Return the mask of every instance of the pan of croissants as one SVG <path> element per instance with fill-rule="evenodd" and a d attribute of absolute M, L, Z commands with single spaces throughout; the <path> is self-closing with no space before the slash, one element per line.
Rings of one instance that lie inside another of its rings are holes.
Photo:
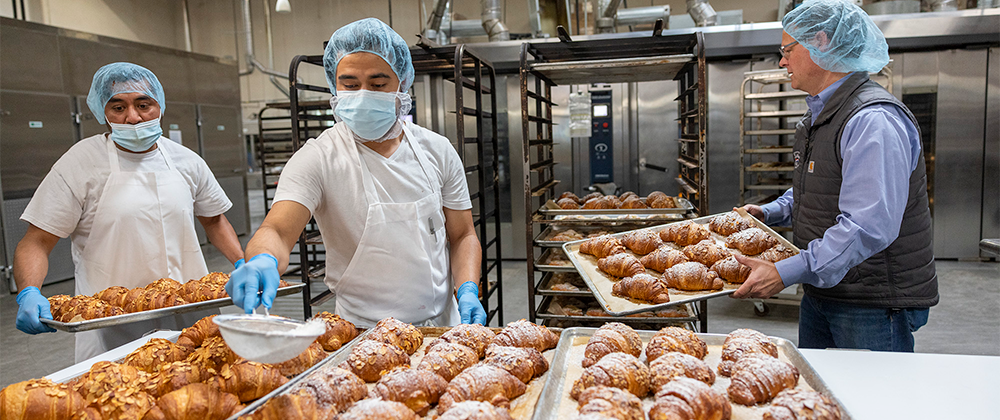
<path fill-rule="evenodd" d="M 220 420 L 229 418 L 250 403 L 263 397 L 319 362 L 358 336 L 359 332 L 353 324 L 335 315 L 325 312 L 315 317 L 325 321 L 327 329 L 308 349 L 293 359 L 277 364 L 262 364 L 240 358 L 227 346 L 211 316 L 203 318 L 190 327 L 183 329 L 175 341 L 153 338 L 120 360 L 97 362 L 81 375 L 65 383 L 56 383 L 46 379 L 34 379 L 9 385 L 0 392 L 0 418 L 15 420 L 89 420 L 112 419 L 167 420 Z"/>
<path fill-rule="evenodd" d="M 541 208 L 540 212 L 554 215 L 583 214 L 666 214 L 674 213 L 681 214 L 692 210 L 693 206 L 685 199 L 667 195 L 660 191 L 651 192 L 645 197 L 640 197 L 635 193 L 630 191 L 619 195 L 605 195 L 599 192 L 593 192 L 581 197 L 572 192 L 567 191 Z"/>
<path fill-rule="evenodd" d="M 565 243 L 562 249 L 608 313 L 616 317 L 731 293 L 750 276 L 751 269 L 736 259 L 736 254 L 776 262 L 796 255 L 798 250 L 770 229 L 749 217 L 733 211 L 721 214 L 653 227 L 594 237 Z"/>
<path fill-rule="evenodd" d="M 743 419 L 788 420 L 837 420 L 849 418 L 802 357 L 787 357 L 798 352 L 794 345 L 786 340 L 768 337 L 755 330 L 739 329 L 727 334 L 696 334 L 680 327 L 667 327 L 657 331 L 637 331 L 621 323 L 608 323 L 599 328 L 572 328 L 564 330 L 552 364 L 552 371 L 534 414 L 534 419 L 634 419 L 739 420 Z"/>
<path fill-rule="evenodd" d="M 192 279 L 184 284 L 169 278 L 161 278 L 145 286 L 131 289 L 120 286 L 111 286 L 92 295 L 79 295 L 71 297 L 67 295 L 56 295 L 48 298 L 53 320 L 41 320 L 54 328 L 70 332 L 78 332 L 150 319 L 157 317 L 229 305 L 229 297 L 224 287 L 230 278 L 228 274 L 214 271 L 199 279 Z M 279 284 L 278 296 L 293 293 L 301 287 L 281 280 Z"/>

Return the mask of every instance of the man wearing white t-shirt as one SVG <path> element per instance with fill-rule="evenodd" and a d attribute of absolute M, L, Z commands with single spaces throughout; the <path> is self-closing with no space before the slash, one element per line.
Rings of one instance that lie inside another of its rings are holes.
<path fill-rule="evenodd" d="M 405 322 L 426 325 L 452 326 L 461 323 L 485 323 L 486 314 L 477 296 L 481 250 L 473 225 L 470 200 L 464 170 L 456 151 L 445 137 L 399 119 L 411 106 L 407 92 L 415 77 L 408 48 L 402 38 L 380 20 L 368 18 L 347 25 L 334 32 L 325 50 L 324 65 L 331 90 L 335 95 L 331 102 L 338 123 L 296 151 L 283 170 L 271 210 L 247 246 L 248 262 L 233 272 L 227 288 L 235 303 L 248 313 L 261 304 L 270 308 L 277 288 L 280 269 L 287 267 L 290 251 L 312 215 L 317 221 L 326 249 L 326 282 L 337 298 L 336 314 L 362 327 L 371 327 L 381 318 L 392 316 Z"/>
<path fill-rule="evenodd" d="M 58 160 L 40 184 L 21 217 L 30 226 L 17 247 L 14 260 L 14 277 L 20 292 L 17 298 L 19 309 L 16 322 L 18 329 L 31 334 L 55 331 L 39 320 L 52 318 L 48 301 L 39 291 L 48 269 L 48 256 L 59 238 L 71 237 L 75 270 L 75 295 L 91 295 L 111 286 L 141 287 L 166 276 L 182 282 L 200 278 L 208 273 L 194 226 L 195 217 L 202 224 L 210 241 L 232 262 L 241 265 L 242 249 L 234 230 L 224 215 L 232 205 L 205 162 L 194 152 L 163 137 L 160 122 L 165 103 L 162 87 L 154 74 L 141 66 L 129 63 L 113 63 L 103 67 L 95 74 L 87 102 L 97 121 L 108 124 L 110 132 L 86 138 L 77 143 Z M 193 315 L 162 318 L 123 326 L 83 332 L 76 335 L 76 361 L 81 361 L 138 338 L 144 333 L 157 328 L 179 329 L 190 325 L 199 317 Z"/>

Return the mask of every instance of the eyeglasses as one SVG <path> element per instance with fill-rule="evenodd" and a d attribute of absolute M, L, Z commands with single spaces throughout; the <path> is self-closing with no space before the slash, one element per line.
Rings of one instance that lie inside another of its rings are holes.
<path fill-rule="evenodd" d="M 799 43 L 797 42 L 799 41 L 793 41 L 793 42 L 783 45 L 780 46 L 779 49 L 781 56 L 787 58 L 787 52 L 789 48 Z"/>

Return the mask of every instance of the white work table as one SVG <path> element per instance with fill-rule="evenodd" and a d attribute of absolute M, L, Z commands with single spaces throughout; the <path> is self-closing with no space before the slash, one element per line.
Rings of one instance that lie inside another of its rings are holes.
<path fill-rule="evenodd" d="M 966 419 L 1000 419 L 998 404 L 1000 397 L 1000 357 L 984 356 L 830 350 L 799 349 L 827 385 L 831 392 L 846 406 L 854 420 L 895 419 L 917 420 Z"/>

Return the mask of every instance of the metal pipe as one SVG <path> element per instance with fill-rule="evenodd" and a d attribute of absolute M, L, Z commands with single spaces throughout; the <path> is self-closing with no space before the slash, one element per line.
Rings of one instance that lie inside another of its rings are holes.
<path fill-rule="evenodd" d="M 265 74 L 283 78 L 287 80 L 290 79 L 288 75 L 267 68 L 257 61 L 254 54 L 254 47 L 252 33 L 252 28 L 250 10 L 250 0 L 243 0 L 243 12 L 244 28 L 246 32 L 245 36 L 246 50 L 246 61 L 247 69 L 239 72 L 239 76 L 245 76 L 253 73 L 255 69 L 260 71 Z"/>
<path fill-rule="evenodd" d="M 603 17 L 610 18 L 614 17 L 618 9 L 621 4 L 622 0 L 610 0 L 605 9 L 602 10 Z"/>
<path fill-rule="evenodd" d="M 268 68 L 274 68 L 273 40 L 272 31 L 272 24 L 270 12 L 270 5 L 269 0 L 264 0 L 265 23 L 268 57 Z M 285 97 L 290 97 L 288 87 L 279 82 L 276 76 L 272 75 L 269 75 L 269 79 L 273 86 L 275 86 Z"/>
<path fill-rule="evenodd" d="M 489 41 L 503 41 L 510 39 L 508 27 L 502 22 L 502 11 L 499 4 L 499 0 L 481 0 L 481 10 L 482 26 L 486 31 L 489 36 Z"/>
<path fill-rule="evenodd" d="M 921 0 L 921 12 L 928 12 L 952 11 L 959 10 L 955 0 Z"/>
<path fill-rule="evenodd" d="M 426 38 L 431 39 L 437 39 L 442 23 L 449 0 L 436 0 L 431 14 L 428 20 L 428 23 L 424 33 Z"/>
<path fill-rule="evenodd" d="M 185 49 L 188 53 L 192 51 L 192 44 L 189 15 L 188 0 L 182 0 L 183 12 L 183 17 L 184 21 L 183 24 L 185 39 Z"/>
<path fill-rule="evenodd" d="M 528 0 L 528 15 L 533 37 L 537 38 L 541 36 L 542 32 L 540 12 L 540 7 L 539 0 Z"/>
<path fill-rule="evenodd" d="M 628 8 L 619 10 L 615 17 L 615 26 L 635 25 L 650 24 L 654 23 L 657 19 L 662 19 L 665 23 L 668 22 L 670 13 L 670 5 L 664 5 L 662 6 L 654 6 L 638 8 Z"/>
<path fill-rule="evenodd" d="M 715 26 L 717 23 L 717 14 L 707 0 L 687 0 L 686 2 L 689 15 L 690 15 L 695 22 L 697 26 Z"/>
<path fill-rule="evenodd" d="M 469 37 L 487 35 L 486 29 L 481 20 L 471 19 L 466 20 L 456 20 L 450 21 L 449 26 L 442 31 L 450 37 Z"/>
<path fill-rule="evenodd" d="M 598 4 L 598 11 L 596 21 L 596 27 L 599 33 L 610 33 L 615 32 L 615 21 L 614 17 L 621 3 L 621 0 L 600 0 Z"/>

